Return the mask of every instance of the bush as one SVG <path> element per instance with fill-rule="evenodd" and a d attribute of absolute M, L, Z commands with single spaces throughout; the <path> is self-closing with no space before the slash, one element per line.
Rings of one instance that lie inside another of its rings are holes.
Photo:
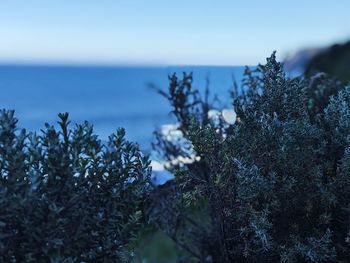
<path fill-rule="evenodd" d="M 69 130 L 68 114 L 60 114 L 59 130 L 47 124 L 40 135 L 19 130 L 13 111 L 0 110 L 0 262 L 129 262 L 143 257 L 135 250 L 150 238 L 139 242 L 139 237 L 155 230 L 160 239 L 152 243 L 170 242 L 159 233 L 164 232 L 177 245 L 176 255 L 181 255 L 180 262 L 347 262 L 350 257 L 350 87 L 343 87 L 341 83 L 323 74 L 308 78 L 286 78 L 281 65 L 272 54 L 265 65 L 259 65 L 254 71 L 247 68 L 241 89 L 236 84 L 232 92 L 232 109 L 223 110 L 210 101 L 208 89 L 203 99 L 198 91 L 192 88 L 192 74 L 185 74 L 181 80 L 176 75 L 170 76 L 169 92 L 158 91 L 169 100 L 178 122 L 174 127 L 176 138 L 170 139 L 164 134 L 157 131 L 154 147 L 164 160 L 169 170 L 175 174 L 175 180 L 151 189 L 149 159 L 141 154 L 136 144 L 124 140 L 124 130 L 120 129 L 103 145 L 93 132 L 92 126 L 86 123 Z"/>
<path fill-rule="evenodd" d="M 85 122 L 72 130 L 68 128 L 68 114 L 60 114 L 60 131 L 47 124 L 40 135 L 16 128 L 17 122 L 13 111 L 0 110 L 0 262 L 117 262 L 127 260 L 132 257 L 133 241 L 137 237 L 144 222 L 143 203 L 147 190 L 150 173 L 148 158 L 143 156 L 136 145 L 124 140 L 124 129 L 119 129 L 116 134 L 110 136 L 107 145 L 103 145 L 93 131 L 92 126 Z"/>
<path fill-rule="evenodd" d="M 272 54 L 265 65 L 260 65 L 253 71 L 247 68 L 241 91 L 236 86 L 232 93 L 234 110 L 238 114 L 234 124 L 225 120 L 225 114 L 208 101 L 207 92 L 204 100 L 192 86 L 192 75 L 184 74 L 183 80 L 174 75 L 170 79 L 169 93 L 159 91 L 168 99 L 179 122 L 178 129 L 188 143 L 180 144 L 169 140 L 160 133 L 156 133 L 155 149 L 165 159 L 176 176 L 175 181 L 163 186 L 168 194 L 154 203 L 149 212 L 149 221 L 165 232 L 183 249 L 191 256 L 184 261 L 208 262 L 348 262 L 350 255 L 350 87 L 344 87 L 324 75 L 312 79 L 296 78 L 286 78 L 281 65 Z M 189 162 L 178 156 L 185 156 L 189 158 L 195 155 Z"/>

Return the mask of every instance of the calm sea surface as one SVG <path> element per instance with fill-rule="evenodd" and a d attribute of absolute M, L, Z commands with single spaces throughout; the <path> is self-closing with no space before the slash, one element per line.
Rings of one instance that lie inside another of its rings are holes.
<path fill-rule="evenodd" d="M 19 126 L 34 131 L 39 131 L 46 122 L 53 124 L 57 123 L 57 113 L 69 111 L 72 123 L 81 122 L 86 120 L 93 124 L 97 134 L 104 140 L 119 127 L 125 127 L 128 139 L 138 142 L 144 150 L 149 150 L 153 132 L 156 128 L 174 121 L 170 114 L 170 107 L 165 99 L 149 88 L 150 83 L 166 90 L 168 86 L 168 75 L 177 72 L 181 77 L 182 71 L 193 72 L 195 87 L 203 91 L 206 85 L 206 80 L 209 76 L 211 94 L 218 94 L 224 104 L 228 102 L 228 95 L 233 83 L 233 76 L 240 82 L 245 67 L 210 67 L 205 66 L 167 67 L 86 67 L 64 66 L 18 66 L 0 65 L 0 108 L 15 109 L 16 115 L 19 119 Z"/>

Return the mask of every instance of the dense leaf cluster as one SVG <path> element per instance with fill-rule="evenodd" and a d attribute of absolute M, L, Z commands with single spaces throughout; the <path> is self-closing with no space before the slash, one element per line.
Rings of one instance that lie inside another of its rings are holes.
<path fill-rule="evenodd" d="M 72 130 L 68 128 L 68 114 L 60 114 L 60 130 L 56 130 L 55 127 L 47 124 L 40 135 L 17 129 L 17 121 L 13 111 L 1 110 L 0 115 L 0 262 L 119 262 L 132 256 L 130 247 L 144 222 L 142 208 L 150 174 L 148 158 L 140 154 L 138 146 L 124 139 L 124 130 L 120 129 L 114 134 L 110 136 L 107 144 L 103 145 L 94 133 L 92 127 L 87 122 L 77 126 Z"/>
<path fill-rule="evenodd" d="M 151 221 L 175 240 L 179 246 L 188 251 L 190 256 L 186 261 L 209 262 L 348 262 L 350 255 L 350 87 L 346 87 L 322 74 L 309 79 L 286 77 L 281 64 L 277 62 L 273 53 L 265 65 L 259 65 L 254 71 L 247 68 L 241 90 L 236 87 L 232 93 L 233 107 L 237 114 L 236 124 L 232 125 L 226 123 L 220 111 L 215 119 L 208 118 L 208 112 L 214 107 L 206 99 L 202 99 L 192 87 L 192 76 L 185 74 L 182 80 L 174 76 L 170 80 L 169 99 L 179 123 L 178 128 L 191 145 L 193 153 L 201 160 L 170 167 L 176 175 L 175 181 L 168 183 L 168 189 L 177 189 L 176 193 L 159 199 L 159 205 L 154 205 L 150 214 Z M 168 160 L 188 152 L 188 147 L 174 145 L 158 133 L 155 148 Z"/>

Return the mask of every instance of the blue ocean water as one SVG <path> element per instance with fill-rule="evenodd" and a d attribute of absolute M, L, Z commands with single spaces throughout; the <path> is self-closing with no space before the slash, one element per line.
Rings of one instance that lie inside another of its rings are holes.
<path fill-rule="evenodd" d="M 118 67 L 66 66 L 8 65 L 0 65 L 0 108 L 15 109 L 16 115 L 19 119 L 19 127 L 23 127 L 33 131 L 38 131 L 43 127 L 45 122 L 52 124 L 57 122 L 57 113 L 62 112 L 69 112 L 72 122 L 82 122 L 86 120 L 93 124 L 97 134 L 104 140 L 119 127 L 125 127 L 128 139 L 138 142 L 145 151 L 149 150 L 153 131 L 160 126 L 174 121 L 169 113 L 171 109 L 167 101 L 153 90 L 149 88 L 150 83 L 165 90 L 168 86 L 168 75 L 175 72 L 180 76 L 184 72 L 193 72 L 195 87 L 203 91 L 209 78 L 209 86 L 212 94 L 218 94 L 223 103 L 228 103 L 229 92 L 233 84 L 233 76 L 239 83 L 243 75 L 244 67 L 218 67 L 202 66 L 170 67 Z"/>

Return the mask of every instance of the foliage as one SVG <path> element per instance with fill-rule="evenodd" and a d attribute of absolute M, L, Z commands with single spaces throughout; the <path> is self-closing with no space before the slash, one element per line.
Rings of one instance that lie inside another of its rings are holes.
<path fill-rule="evenodd" d="M 162 187 L 160 191 L 161 197 L 156 198 L 149 212 L 149 221 L 167 233 L 177 244 L 192 256 L 185 261 L 207 262 L 347 262 L 350 256 L 350 87 L 345 87 L 325 75 L 308 78 L 286 78 L 281 64 L 277 62 L 274 52 L 265 65 L 259 65 L 254 71 L 247 68 L 241 91 L 236 84 L 232 94 L 233 106 L 237 114 L 236 124 L 226 123 L 220 111 L 215 120 L 208 117 L 208 112 L 214 108 L 207 98 L 202 99 L 198 92 L 192 88 L 192 75 L 184 74 L 183 80 L 174 75 L 170 78 L 169 93 L 161 92 L 168 99 L 179 122 L 178 128 L 187 141 L 187 146 L 179 145 L 166 139 L 161 133 L 156 133 L 155 149 L 168 161 L 190 152 L 200 158 L 195 158 L 192 163 L 183 163 L 169 167 L 177 175 L 175 180 Z M 167 189 L 165 194 L 161 194 L 163 188 Z"/>
<path fill-rule="evenodd" d="M 253 70 L 246 68 L 245 77 L 240 88 L 235 84 L 232 93 L 232 109 L 223 110 L 211 101 L 207 89 L 204 97 L 192 87 L 193 75 L 184 73 L 182 80 L 175 75 L 169 77 L 170 83 L 168 92 L 158 91 L 169 100 L 178 122 L 175 126 L 177 139 L 170 139 L 160 132 L 156 132 L 155 149 L 175 175 L 175 179 L 157 187 L 151 186 L 149 159 L 140 153 L 138 146 L 125 140 L 124 130 L 120 129 L 110 137 L 107 143 L 102 143 L 94 133 L 91 125 L 84 123 L 69 129 L 68 114 L 60 114 L 59 130 L 47 123 L 41 134 L 31 133 L 17 128 L 17 121 L 13 111 L 0 110 L 0 262 L 137 262 L 147 258 L 153 260 L 170 260 L 165 253 L 170 249 L 171 259 L 181 256 L 180 262 L 347 262 L 350 257 L 350 87 L 344 87 L 339 81 L 324 74 L 307 77 L 287 78 L 273 53 L 265 65 L 260 65 Z M 163 259 L 157 258 L 153 246 L 161 247 Z M 238 114 L 233 121 L 227 119 Z"/>
<path fill-rule="evenodd" d="M 120 129 L 110 137 L 108 142 L 105 146 L 93 132 L 92 126 L 86 122 L 69 130 L 68 114 L 60 114 L 59 131 L 47 123 L 41 135 L 17 129 L 17 121 L 13 111 L 0 110 L 0 262 L 114 262 L 127 261 L 132 255 L 132 244 L 144 222 L 143 201 L 147 191 L 150 172 L 148 158 L 141 155 L 137 145 L 124 140 L 124 130 Z"/>

